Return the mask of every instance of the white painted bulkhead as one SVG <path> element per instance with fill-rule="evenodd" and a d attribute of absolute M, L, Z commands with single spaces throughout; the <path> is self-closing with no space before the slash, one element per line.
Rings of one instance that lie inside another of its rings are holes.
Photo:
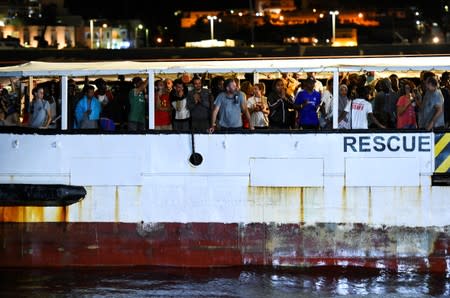
<path fill-rule="evenodd" d="M 0 134 L 0 183 L 38 183 L 82 185 L 89 192 L 84 200 L 68 208 L 67 221 L 74 222 L 191 222 L 250 223 L 254 222 L 299 223 L 364 223 L 372 225 L 419 226 L 444 226 L 448 224 L 450 205 L 446 203 L 448 187 L 431 187 L 431 175 L 434 168 L 433 157 L 434 133 L 300 134 L 256 134 L 195 134 L 195 148 L 203 157 L 203 163 L 197 167 L 190 166 L 188 159 L 192 152 L 190 134 L 106 135 L 38 135 Z M 44 221 L 53 221 L 55 207 L 44 207 Z"/>

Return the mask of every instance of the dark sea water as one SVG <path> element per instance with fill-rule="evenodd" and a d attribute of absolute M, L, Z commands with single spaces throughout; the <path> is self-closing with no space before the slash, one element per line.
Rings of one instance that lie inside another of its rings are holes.
<path fill-rule="evenodd" d="M 352 297 L 450 297 L 450 283 L 448 275 L 417 274 L 410 272 L 395 273 L 383 271 L 364 269 L 321 268 L 317 269 L 280 269 L 253 267 L 202 269 L 160 268 L 113 268 L 77 269 L 0 269 L 0 297 L 337 297 L 341 296 Z"/>

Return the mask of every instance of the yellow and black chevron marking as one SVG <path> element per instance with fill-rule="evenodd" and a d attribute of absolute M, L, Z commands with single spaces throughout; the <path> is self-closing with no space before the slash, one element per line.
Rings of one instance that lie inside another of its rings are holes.
<path fill-rule="evenodd" d="M 435 173 L 450 173 L 450 133 L 436 133 L 435 136 Z"/>

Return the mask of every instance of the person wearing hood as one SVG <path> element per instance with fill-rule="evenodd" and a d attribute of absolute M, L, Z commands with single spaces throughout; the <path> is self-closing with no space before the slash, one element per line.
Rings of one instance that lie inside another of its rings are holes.
<path fill-rule="evenodd" d="M 343 84 L 341 84 L 339 88 L 339 98 L 338 111 L 339 119 L 342 119 L 340 123 L 339 121 L 338 128 L 349 128 L 348 123 L 348 115 L 343 116 L 346 107 L 350 101 L 347 95 L 348 89 L 347 85 Z"/>

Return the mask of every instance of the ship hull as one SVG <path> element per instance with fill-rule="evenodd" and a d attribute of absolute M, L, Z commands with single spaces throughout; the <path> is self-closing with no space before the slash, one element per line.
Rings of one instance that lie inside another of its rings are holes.
<path fill-rule="evenodd" d="M 0 207 L 0 267 L 127 266 L 179 266 L 183 267 L 260 266 L 352 266 L 403 271 L 449 272 L 449 219 L 448 188 L 444 180 L 435 185 L 432 178 L 437 171 L 444 175 L 450 167 L 450 134 L 436 134 L 429 132 L 385 133 L 352 133 L 233 134 L 195 135 L 195 149 L 203 156 L 202 163 L 196 166 L 189 162 L 193 140 L 191 134 L 97 135 L 71 135 L 1 134 L 0 139 L 3 153 L 0 157 L 0 184 L 13 184 L 82 186 L 87 192 L 82 199 L 66 206 L 37 204 L 16 206 L 4 205 Z"/>
<path fill-rule="evenodd" d="M 287 266 L 296 267 L 339 266 L 362 267 L 401 271 L 445 273 L 449 271 L 447 251 L 450 245 L 450 227 L 439 228 L 373 227 L 363 224 L 318 224 L 314 225 L 286 224 L 190 223 L 63 223 L 5 223 L 1 224 L 0 237 L 2 239 L 0 267 L 54 267 L 77 266 L 166 266 L 189 267 L 211 267 L 251 265 Z"/>

